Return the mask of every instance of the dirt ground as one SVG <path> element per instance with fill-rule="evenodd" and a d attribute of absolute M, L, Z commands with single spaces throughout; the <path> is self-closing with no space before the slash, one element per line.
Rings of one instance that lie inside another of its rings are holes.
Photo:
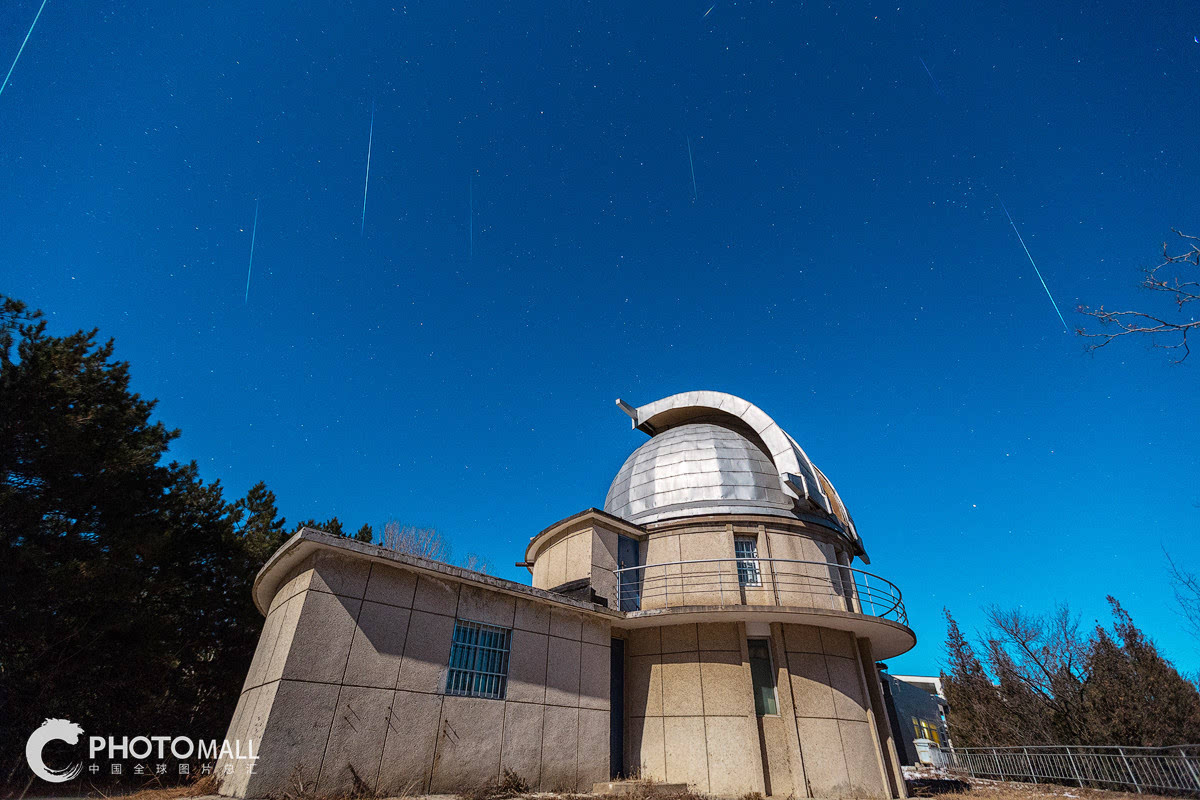
<path fill-rule="evenodd" d="M 1159 795 L 1129 793 L 1045 784 L 1031 784 L 970 779 L 958 781 L 958 789 L 947 782 L 933 781 L 932 787 L 926 779 L 934 776 L 913 776 L 909 783 L 909 795 L 914 798 L 927 797 L 939 800 L 1169 800 Z M 116 799 L 123 800 L 226 800 L 212 794 L 212 782 L 204 781 L 175 787 L 161 788 L 148 787 L 131 793 L 90 792 L 84 797 L 94 800 Z M 534 800 L 588 800 L 596 795 L 539 793 L 512 794 L 494 789 L 463 795 L 435 795 L 394 798 L 357 797 L 319 798 L 312 796 L 282 798 L 279 800 L 514 800 L 519 797 Z M 652 800 L 709 800 L 705 796 L 688 793 L 669 797 L 656 795 Z M 649 793 L 635 793 L 620 800 L 648 800 Z M 764 800 L 759 796 L 747 796 L 737 800 Z"/>
<path fill-rule="evenodd" d="M 962 781 L 968 787 L 960 791 L 941 792 L 934 790 L 923 790 L 919 784 L 909 790 L 910 797 L 935 797 L 939 800 L 1169 800 L 1164 796 L 1149 794 L 1141 794 L 1047 784 L 1032 784 L 967 778 Z"/>

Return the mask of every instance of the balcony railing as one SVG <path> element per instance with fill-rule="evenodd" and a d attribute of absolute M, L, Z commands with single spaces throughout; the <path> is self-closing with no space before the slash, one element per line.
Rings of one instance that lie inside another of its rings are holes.
<path fill-rule="evenodd" d="M 1107 746 L 1050 746 L 943 748 L 933 751 L 935 765 L 960 775 L 997 780 L 1084 786 L 1104 789 L 1127 790 L 1131 787 L 1139 793 L 1182 794 L 1200 794 L 1200 747 L 1192 744 L 1155 748 Z"/>
<path fill-rule="evenodd" d="M 898 587 L 880 576 L 836 563 L 764 558 L 726 558 L 718 559 L 679 561 L 617 569 L 619 607 L 626 612 L 689 606 L 780 606 L 832 609 L 893 620 L 907 626 L 907 616 Z"/>

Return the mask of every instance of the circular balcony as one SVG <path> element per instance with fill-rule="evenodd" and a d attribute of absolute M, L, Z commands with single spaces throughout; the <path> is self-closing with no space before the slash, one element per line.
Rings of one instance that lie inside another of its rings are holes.
<path fill-rule="evenodd" d="M 873 642 L 877 658 L 890 658 L 911 648 L 915 643 L 899 588 L 879 575 L 834 563 L 768 558 L 725 558 L 671 562 L 616 569 L 619 609 L 625 613 L 624 627 L 678 624 L 688 621 L 762 621 L 804 624 L 848 630 Z"/>

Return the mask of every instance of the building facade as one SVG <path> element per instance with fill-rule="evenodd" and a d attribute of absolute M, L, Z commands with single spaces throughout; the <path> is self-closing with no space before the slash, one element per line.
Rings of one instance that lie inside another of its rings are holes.
<path fill-rule="evenodd" d="M 521 564 L 531 570 L 531 585 L 508 581 L 305 529 L 286 542 L 259 573 L 253 595 L 267 619 L 228 736 L 254 742 L 259 756 L 252 770 L 244 763 L 219 764 L 220 793 L 241 798 L 313 791 L 320 796 L 361 789 L 386 795 L 451 792 L 486 785 L 511 769 L 537 790 L 584 791 L 613 777 L 650 777 L 720 796 L 905 797 L 900 762 L 875 662 L 914 647 L 899 591 L 887 580 L 851 566 L 867 556 L 852 519 L 831 484 L 793 439 L 760 409 L 739 398 L 717 392 L 688 392 L 636 408 L 617 402 L 650 439 L 630 455 L 612 483 L 604 505 L 563 519 L 532 537 Z"/>
<path fill-rule="evenodd" d="M 947 718 L 948 705 L 943 696 L 940 676 L 890 675 L 881 664 L 880 679 L 898 753 L 902 765 L 911 766 L 925 762 L 917 742 L 924 742 L 926 756 L 930 747 L 950 746 Z"/>

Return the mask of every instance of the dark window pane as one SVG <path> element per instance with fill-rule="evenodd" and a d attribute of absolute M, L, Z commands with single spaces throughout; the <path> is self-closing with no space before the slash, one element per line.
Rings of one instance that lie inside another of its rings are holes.
<path fill-rule="evenodd" d="M 753 639 L 748 642 L 749 655 L 756 712 L 759 716 L 768 715 L 774 715 L 778 713 L 775 689 L 775 677 L 770 654 L 769 644 L 767 640 Z"/>

